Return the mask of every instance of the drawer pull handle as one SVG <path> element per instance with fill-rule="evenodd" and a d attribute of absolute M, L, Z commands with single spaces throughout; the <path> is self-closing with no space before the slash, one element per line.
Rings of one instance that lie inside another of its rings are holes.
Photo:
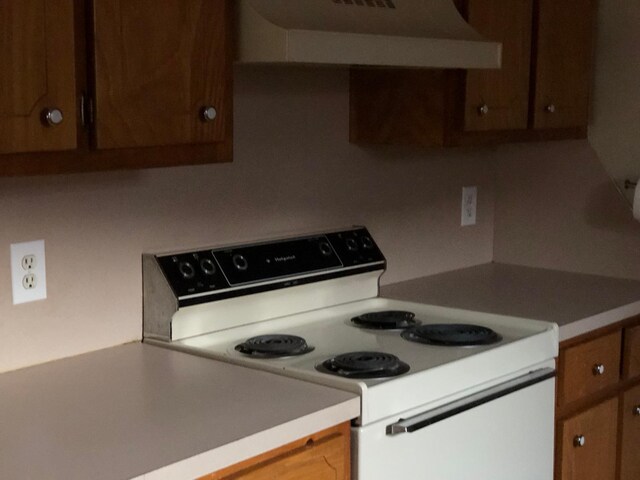
<path fill-rule="evenodd" d="M 578 435 L 574 437 L 573 445 L 578 448 L 584 446 L 586 442 L 584 435 Z"/>
<path fill-rule="evenodd" d="M 636 405 L 633 409 L 633 415 L 636 416 L 640 416 L 640 405 Z"/>
<path fill-rule="evenodd" d="M 201 119 L 204 122 L 211 122 L 216 119 L 217 113 L 215 107 L 208 105 L 202 107 L 200 111 Z"/>
<path fill-rule="evenodd" d="M 57 108 L 53 107 L 51 108 L 47 108 L 42 111 L 41 116 L 42 114 L 42 119 L 45 125 L 49 127 L 54 127 L 62 123 L 64 117 L 62 111 Z"/>
<path fill-rule="evenodd" d="M 595 376 L 599 376 L 604 374 L 605 370 L 605 368 L 603 364 L 595 364 L 593 368 L 593 375 Z"/>

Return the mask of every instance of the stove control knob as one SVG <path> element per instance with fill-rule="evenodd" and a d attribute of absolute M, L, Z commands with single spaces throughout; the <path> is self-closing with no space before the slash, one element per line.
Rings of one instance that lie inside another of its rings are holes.
<path fill-rule="evenodd" d="M 586 441 L 584 435 L 579 435 L 575 436 L 573 441 L 574 447 L 581 447 L 585 446 Z"/>
<path fill-rule="evenodd" d="M 319 244 L 319 248 L 321 253 L 325 256 L 330 256 L 332 253 L 332 249 L 329 243 L 325 241 L 321 241 Z"/>
<path fill-rule="evenodd" d="M 361 243 L 364 249 L 369 249 L 373 247 L 373 243 L 372 239 L 368 236 L 363 236 L 361 239 Z"/>
<path fill-rule="evenodd" d="M 595 366 L 594 364 L 592 371 L 594 376 L 599 376 L 604 374 L 605 372 L 605 368 L 603 364 L 596 364 Z"/>
<path fill-rule="evenodd" d="M 237 270 L 242 271 L 246 271 L 248 268 L 248 263 L 246 259 L 243 255 L 239 254 L 235 254 L 232 258 L 232 261 Z"/>
<path fill-rule="evenodd" d="M 181 262 L 178 267 L 180 272 L 182 275 L 184 279 L 190 279 L 194 277 L 195 275 L 195 270 L 192 265 L 188 262 L 184 261 L 186 262 Z"/>
<path fill-rule="evenodd" d="M 216 271 L 215 265 L 214 264 L 212 260 L 208 258 L 205 258 L 200 261 L 200 266 L 203 272 L 207 275 L 214 275 Z"/>
<path fill-rule="evenodd" d="M 351 251 L 355 251 L 358 250 L 358 246 L 356 240 L 353 238 L 347 238 L 346 240 L 346 244 L 347 248 Z"/>

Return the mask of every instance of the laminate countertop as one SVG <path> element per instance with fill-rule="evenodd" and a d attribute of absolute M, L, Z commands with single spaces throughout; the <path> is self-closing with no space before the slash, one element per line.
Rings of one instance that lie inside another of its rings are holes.
<path fill-rule="evenodd" d="M 388 285 L 381 288 L 381 296 L 396 299 L 449 307 L 555 322 L 559 327 L 561 341 L 566 340 L 625 319 L 640 314 L 640 281 L 631 280 L 496 263 L 491 263 Z"/>
<path fill-rule="evenodd" d="M 136 343 L 107 349 L 0 375 L 0 478 L 13 480 L 32 479 L 161 479 L 194 478 L 230 465 L 358 416 L 361 410 L 358 395 L 330 388 L 144 344 Z"/>

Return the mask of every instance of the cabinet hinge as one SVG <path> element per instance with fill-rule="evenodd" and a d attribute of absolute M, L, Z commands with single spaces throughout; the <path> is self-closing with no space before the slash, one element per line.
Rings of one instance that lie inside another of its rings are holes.
<path fill-rule="evenodd" d="M 93 99 L 86 94 L 82 94 L 80 98 L 80 111 L 81 123 L 83 127 L 88 127 L 94 123 L 94 116 Z"/>

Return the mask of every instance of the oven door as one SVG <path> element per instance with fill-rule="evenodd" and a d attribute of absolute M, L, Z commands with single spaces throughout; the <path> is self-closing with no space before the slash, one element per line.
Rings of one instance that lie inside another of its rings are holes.
<path fill-rule="evenodd" d="M 353 429 L 355 478 L 359 480 L 388 480 L 393 478 L 411 480 L 553 480 L 555 371 L 551 368 L 544 368 L 444 405 L 392 423 L 381 422 Z"/>

